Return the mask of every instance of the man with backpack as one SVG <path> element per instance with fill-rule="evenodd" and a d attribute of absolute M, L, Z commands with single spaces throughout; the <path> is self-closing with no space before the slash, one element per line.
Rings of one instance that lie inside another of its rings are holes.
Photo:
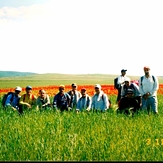
<path fill-rule="evenodd" d="M 105 112 L 108 108 L 109 110 L 109 100 L 107 94 L 106 94 L 101 90 L 101 86 L 100 84 L 96 84 L 94 88 L 95 89 L 95 93 L 92 98 L 91 108 L 94 112 L 94 109 L 97 113 L 98 110 L 102 112 Z"/>
<path fill-rule="evenodd" d="M 147 65 L 146 67 L 145 65 L 144 70 L 145 75 L 141 77 L 140 76 L 139 83 L 139 90 L 142 96 L 142 107 L 141 105 L 142 110 L 145 109 L 147 109 L 148 115 L 151 108 L 152 110 L 156 115 L 158 112 L 158 104 L 157 95 L 157 91 L 159 88 L 159 84 L 158 79 L 157 77 L 150 74 L 150 69 Z"/>
<path fill-rule="evenodd" d="M 18 86 L 15 88 L 15 92 L 11 92 L 7 95 L 6 96 L 4 100 L 4 107 L 6 108 L 10 107 L 14 110 L 19 110 L 19 101 L 21 96 L 20 95 L 21 90 L 22 92 L 22 88 Z"/>
<path fill-rule="evenodd" d="M 124 84 L 125 82 L 124 81 L 127 76 L 126 75 L 126 71 L 128 70 L 122 69 L 121 71 L 121 75 L 118 76 L 117 81 L 118 89 L 117 87 L 118 93 L 116 103 L 118 104 L 119 101 L 121 97 L 121 88 Z"/>
<path fill-rule="evenodd" d="M 80 111 L 86 110 L 89 111 L 91 106 L 91 98 L 87 93 L 86 88 L 82 88 L 81 91 L 81 95 L 82 95 L 79 99 L 77 103 L 76 112 L 77 113 Z"/>

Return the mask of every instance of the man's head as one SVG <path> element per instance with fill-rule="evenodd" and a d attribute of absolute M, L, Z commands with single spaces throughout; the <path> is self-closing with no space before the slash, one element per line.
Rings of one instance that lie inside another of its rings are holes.
<path fill-rule="evenodd" d="M 39 91 L 40 97 L 43 97 L 41 98 L 45 97 L 46 93 L 46 91 L 42 89 L 40 90 Z"/>
<path fill-rule="evenodd" d="M 77 84 L 76 83 L 72 83 L 71 88 L 72 86 L 72 90 L 76 90 L 77 88 Z"/>
<path fill-rule="evenodd" d="M 145 75 L 149 75 L 150 68 L 147 66 L 146 67 L 145 65 L 144 70 Z"/>
<path fill-rule="evenodd" d="M 15 88 L 15 93 L 18 94 L 22 91 L 22 88 L 18 86 Z"/>
<path fill-rule="evenodd" d="M 32 91 L 32 87 L 31 86 L 27 86 L 26 89 L 27 94 L 30 94 Z"/>
<path fill-rule="evenodd" d="M 95 92 L 98 93 L 99 93 L 101 89 L 101 85 L 99 84 L 97 84 L 93 87 L 95 88 Z"/>
<path fill-rule="evenodd" d="M 126 94 L 128 98 L 134 97 L 133 96 L 133 90 L 131 89 L 127 89 L 127 90 Z"/>
<path fill-rule="evenodd" d="M 126 77 L 124 81 L 126 86 L 129 86 L 130 84 L 130 78 L 128 77 Z"/>
<path fill-rule="evenodd" d="M 86 96 L 86 88 L 82 88 L 81 91 L 82 96 Z"/>
<path fill-rule="evenodd" d="M 59 92 L 63 93 L 65 89 L 65 86 L 64 85 L 60 85 L 59 88 Z"/>
<path fill-rule="evenodd" d="M 121 75 L 124 76 L 125 75 L 127 70 L 126 69 L 122 69 L 121 71 Z"/>

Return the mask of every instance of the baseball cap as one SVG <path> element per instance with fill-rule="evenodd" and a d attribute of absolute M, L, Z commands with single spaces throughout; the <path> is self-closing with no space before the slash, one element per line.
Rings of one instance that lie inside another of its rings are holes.
<path fill-rule="evenodd" d="M 145 70 L 150 70 L 149 66 L 145 66 L 144 69 Z"/>
<path fill-rule="evenodd" d="M 126 81 L 130 82 L 130 78 L 128 77 L 126 77 L 124 81 L 126 82 Z"/>
<path fill-rule="evenodd" d="M 22 89 L 22 88 L 18 86 L 14 89 L 17 91 L 20 91 L 21 93 Z"/>
<path fill-rule="evenodd" d="M 72 86 L 73 87 L 78 85 L 76 83 L 72 83 L 71 87 Z"/>
<path fill-rule="evenodd" d="M 99 84 L 97 84 L 93 87 L 101 89 L 101 85 Z"/>
<path fill-rule="evenodd" d="M 81 88 L 81 91 L 86 91 L 86 88 Z"/>
<path fill-rule="evenodd" d="M 33 88 L 31 86 L 27 86 L 26 89 L 27 90 L 28 89 L 29 90 Z"/>
<path fill-rule="evenodd" d="M 65 88 L 65 85 L 60 85 L 59 88 Z"/>
<path fill-rule="evenodd" d="M 126 69 L 122 69 L 121 72 L 126 72 L 127 70 Z"/>
<path fill-rule="evenodd" d="M 132 94 L 133 92 L 133 90 L 131 89 L 127 89 L 127 94 Z"/>

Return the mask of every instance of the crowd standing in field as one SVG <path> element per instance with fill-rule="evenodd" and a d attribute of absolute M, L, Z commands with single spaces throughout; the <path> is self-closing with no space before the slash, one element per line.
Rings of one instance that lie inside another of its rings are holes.
<path fill-rule="evenodd" d="M 5 103 L 5 107 L 10 106 L 12 109 L 17 110 L 21 115 L 25 109 L 30 109 L 36 107 L 36 110 L 52 109 L 63 112 L 64 111 L 70 111 L 74 110 L 78 113 L 85 110 L 90 111 L 96 111 L 104 112 L 108 110 L 111 103 L 107 94 L 103 92 L 102 88 L 100 84 L 96 84 L 94 87 L 94 94 L 91 98 L 87 93 L 87 89 L 83 88 L 79 91 L 76 89 L 78 88 L 76 83 L 71 84 L 71 90 L 65 93 L 65 85 L 61 85 L 58 87 L 59 91 L 53 98 L 52 105 L 49 96 L 44 89 L 39 90 L 39 94 L 38 97 L 33 94 L 31 85 L 26 87 L 26 93 L 21 96 L 19 95 L 22 90 L 22 88 L 18 86 L 15 89 L 14 95 L 10 94 L 7 98 Z M 121 69 L 121 74 L 117 78 L 117 85 L 120 85 L 117 88 L 118 92 L 116 101 L 117 107 L 117 112 L 128 114 L 130 109 L 134 113 L 140 110 L 147 110 L 148 114 L 151 108 L 156 115 L 158 112 L 158 108 L 157 91 L 159 87 L 159 83 L 157 77 L 150 74 L 150 68 L 146 66 L 144 70 L 145 75 L 140 77 L 137 84 L 131 82 L 130 78 L 126 76 L 126 69 Z"/>

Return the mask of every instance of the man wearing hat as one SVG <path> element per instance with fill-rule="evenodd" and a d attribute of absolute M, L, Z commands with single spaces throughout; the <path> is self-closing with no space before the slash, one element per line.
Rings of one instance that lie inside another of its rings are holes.
<path fill-rule="evenodd" d="M 5 107 L 10 107 L 14 110 L 19 110 L 19 101 L 21 96 L 20 95 L 21 90 L 22 92 L 22 88 L 18 86 L 15 88 L 15 92 L 11 93 L 13 94 L 8 95 L 5 103 Z"/>
<path fill-rule="evenodd" d="M 117 81 L 118 85 L 119 85 L 117 98 L 116 103 L 118 103 L 121 97 L 121 88 L 124 84 L 125 82 L 124 81 L 127 76 L 126 77 L 126 72 L 127 70 L 126 69 L 122 69 L 121 71 L 121 75 L 118 76 L 118 80 Z"/>
<path fill-rule="evenodd" d="M 57 110 L 58 111 L 62 111 L 60 112 L 64 111 L 68 111 L 70 109 L 68 109 L 70 106 L 70 100 L 71 98 L 69 94 L 65 92 L 65 87 L 64 85 L 60 85 L 59 88 L 59 92 L 54 96 L 53 101 L 53 108 Z"/>
<path fill-rule="evenodd" d="M 142 102 L 142 98 L 140 93 L 139 90 L 139 86 L 136 84 L 131 82 L 130 78 L 128 77 L 127 76 L 124 80 L 125 84 L 122 86 L 121 91 L 121 98 L 125 97 L 127 93 L 128 88 L 129 89 L 132 89 L 133 90 L 133 94 L 134 98 L 138 101 L 139 105 L 140 106 Z"/>
<path fill-rule="evenodd" d="M 102 112 L 107 111 L 105 110 L 109 109 L 109 102 L 107 94 L 106 94 L 101 90 L 101 86 L 100 84 L 96 84 L 94 87 L 95 91 L 95 93 L 92 98 L 91 109 L 96 111 L 100 110 Z"/>
<path fill-rule="evenodd" d="M 25 109 L 30 109 L 35 106 L 36 106 L 36 101 L 37 97 L 32 93 L 32 87 L 31 86 L 27 86 L 25 90 L 26 90 L 26 93 L 21 96 L 19 103 L 20 107 L 19 112 L 21 115 Z"/>
<path fill-rule="evenodd" d="M 134 98 L 132 97 L 134 97 L 133 90 L 131 89 L 127 89 L 126 94 L 126 96 L 120 99 L 119 105 L 119 109 L 118 107 L 117 112 L 128 114 L 130 113 L 130 110 L 134 111 L 132 112 L 134 113 L 138 111 L 140 107 L 138 101 Z"/>
<path fill-rule="evenodd" d="M 140 76 L 139 83 L 140 83 L 139 86 L 139 90 L 142 96 L 142 107 L 141 105 L 142 110 L 147 109 L 148 113 L 148 115 L 151 108 L 152 110 L 156 115 L 158 112 L 158 107 L 157 92 L 159 88 L 159 84 L 158 79 L 157 77 L 150 74 L 150 67 L 146 66 L 143 68 L 144 72 L 145 75 L 141 77 Z"/>
<path fill-rule="evenodd" d="M 77 104 L 78 101 L 81 96 L 80 90 L 79 92 L 77 89 L 78 88 L 76 83 L 72 83 L 71 86 L 71 90 L 67 92 L 70 96 L 71 98 L 70 102 L 70 106 L 72 109 L 76 108 Z"/>
<path fill-rule="evenodd" d="M 80 111 L 85 110 L 89 111 L 91 106 L 91 97 L 87 94 L 86 89 L 87 88 L 82 88 L 81 91 L 81 95 L 82 95 L 79 99 L 77 103 L 76 112 L 78 113 Z"/>

